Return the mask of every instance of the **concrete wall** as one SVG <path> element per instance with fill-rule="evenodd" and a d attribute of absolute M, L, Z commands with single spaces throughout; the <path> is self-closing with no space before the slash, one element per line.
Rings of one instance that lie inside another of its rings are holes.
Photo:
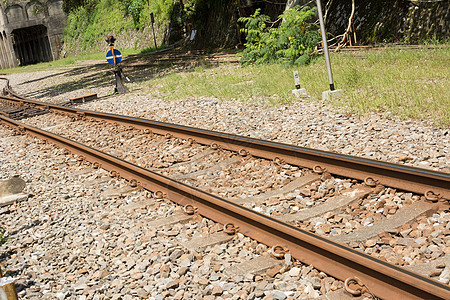
<path fill-rule="evenodd" d="M 22 0 L 17 0 L 6 4 L 1 1 L 0 24 L 0 68 L 6 68 L 44 61 L 49 61 L 59 59 L 60 55 L 62 37 L 67 18 L 62 9 L 63 0 L 48 0 L 44 2 L 30 2 Z"/>

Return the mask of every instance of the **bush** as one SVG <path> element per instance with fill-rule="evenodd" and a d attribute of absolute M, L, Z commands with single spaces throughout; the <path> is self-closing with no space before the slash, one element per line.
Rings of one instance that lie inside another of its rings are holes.
<path fill-rule="evenodd" d="M 257 9 L 255 13 L 249 17 L 240 18 L 239 21 L 245 23 L 245 28 L 241 30 L 247 35 L 247 41 L 241 62 L 244 64 L 282 63 L 298 65 L 307 63 L 311 60 L 311 55 L 320 40 L 320 36 L 317 25 L 306 22 L 315 15 L 316 8 L 311 9 L 307 7 L 300 9 L 300 5 L 284 12 L 279 18 L 283 20 L 277 28 L 267 27 L 270 20 L 268 16 L 260 14 L 260 9 Z"/>

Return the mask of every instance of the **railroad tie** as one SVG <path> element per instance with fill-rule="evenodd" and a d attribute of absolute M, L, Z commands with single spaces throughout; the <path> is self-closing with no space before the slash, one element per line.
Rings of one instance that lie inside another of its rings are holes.
<path fill-rule="evenodd" d="M 271 197 L 276 196 L 282 194 L 291 192 L 297 189 L 301 188 L 314 182 L 320 180 L 320 175 L 314 174 L 308 174 L 295 179 L 283 187 L 284 188 L 272 190 L 262 194 L 247 198 L 240 198 L 233 201 L 238 204 L 242 204 L 253 203 L 258 204 L 262 203 L 267 200 Z"/>
<path fill-rule="evenodd" d="M 358 185 L 340 195 L 329 198 L 324 204 L 305 209 L 293 214 L 282 215 L 274 217 L 277 219 L 284 222 L 305 221 L 311 218 L 319 216 L 324 214 L 327 212 L 336 210 L 342 207 L 346 206 L 367 196 L 370 194 L 375 194 L 379 192 L 379 188 L 374 188 L 364 185 Z"/>
<path fill-rule="evenodd" d="M 225 269 L 224 273 L 228 276 L 232 278 L 238 276 L 245 276 L 248 274 L 260 274 L 282 263 L 283 261 L 278 260 L 267 254 L 268 255 L 262 255 L 250 260 L 239 263 L 232 266 L 226 269 Z"/>
<path fill-rule="evenodd" d="M 92 168 L 86 167 L 88 168 L 82 168 L 78 170 L 75 170 L 71 173 L 76 176 L 80 176 L 91 173 L 95 172 L 96 171 Z"/>
<path fill-rule="evenodd" d="M 104 191 L 103 191 L 102 195 L 105 197 L 119 197 L 127 194 L 138 189 L 139 189 L 139 187 L 123 186 L 125 187 L 117 188 L 111 188 Z"/>
<path fill-rule="evenodd" d="M 185 174 L 176 175 L 172 177 L 173 179 L 178 180 L 194 179 L 199 176 L 207 174 L 207 173 L 216 171 L 228 166 L 235 164 L 241 161 L 242 158 L 238 156 L 233 157 L 225 160 L 209 168 L 208 168 L 191 173 Z"/>
<path fill-rule="evenodd" d="M 372 226 L 353 231 L 352 233 L 346 234 L 330 237 L 330 239 L 340 243 L 346 244 L 352 242 L 358 242 L 365 241 L 384 232 L 389 230 L 398 228 L 405 224 L 409 223 L 416 219 L 420 216 L 428 213 L 436 211 L 438 208 L 438 204 L 428 203 L 424 201 L 418 201 L 408 206 L 401 208 L 397 212 L 394 216 L 383 221 L 375 224 Z"/>
<path fill-rule="evenodd" d="M 147 226 L 156 228 L 159 227 L 166 225 L 171 225 L 179 223 L 184 223 L 188 222 L 194 218 L 192 216 L 181 213 L 177 214 L 175 214 L 170 216 L 149 221 L 150 222 L 146 223 Z"/>
<path fill-rule="evenodd" d="M 181 243 L 184 247 L 191 251 L 201 252 L 203 251 L 208 247 L 216 245 L 225 243 L 233 239 L 235 235 L 229 235 L 223 232 L 217 232 L 212 234 L 195 238 L 191 240 L 184 242 Z"/>
<path fill-rule="evenodd" d="M 193 164 L 203 160 L 203 158 L 208 156 L 212 154 L 215 150 L 209 148 L 189 158 L 189 160 L 177 163 L 174 164 L 169 167 L 169 169 L 174 168 L 178 168 L 182 166 Z"/>
<path fill-rule="evenodd" d="M 403 269 L 414 272 L 415 273 L 420 274 L 425 277 L 428 277 L 429 274 L 433 272 L 437 269 L 439 265 L 444 266 L 448 268 L 450 268 L 450 254 L 447 254 L 442 257 L 437 258 L 434 260 L 427 263 L 418 264 L 414 265 L 403 266 Z"/>
<path fill-rule="evenodd" d="M 146 200 L 142 200 L 140 201 L 132 202 L 124 206 L 122 209 L 123 210 L 127 212 L 132 212 L 136 210 L 142 209 L 146 209 L 147 208 L 155 205 L 155 202 Z"/>

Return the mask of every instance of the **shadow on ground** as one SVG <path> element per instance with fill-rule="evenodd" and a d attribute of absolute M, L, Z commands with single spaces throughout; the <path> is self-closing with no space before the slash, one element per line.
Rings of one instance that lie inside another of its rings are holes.
<path fill-rule="evenodd" d="M 237 63 L 238 59 L 234 53 L 224 52 L 209 54 L 204 51 L 197 50 L 191 51 L 176 49 L 147 54 L 130 56 L 124 59 L 121 64 L 125 75 L 130 78 L 132 82 L 138 83 L 150 80 L 157 77 L 163 77 L 175 72 L 188 72 L 200 66 L 206 68 L 215 67 L 222 63 Z M 105 62 L 77 67 L 63 72 L 24 82 L 21 84 L 27 84 L 40 81 L 51 80 L 55 77 L 63 76 L 74 79 L 63 83 L 52 86 L 43 90 L 31 92 L 23 96 L 37 99 L 47 97 L 53 97 L 68 92 L 80 89 L 93 89 L 103 87 L 112 87 L 114 83 L 113 67 Z"/>

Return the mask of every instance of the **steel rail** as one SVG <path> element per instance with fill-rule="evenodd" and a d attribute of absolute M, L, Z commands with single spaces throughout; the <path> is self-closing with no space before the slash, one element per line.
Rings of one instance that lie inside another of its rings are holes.
<path fill-rule="evenodd" d="M 385 299 L 448 299 L 450 295 L 450 287 L 422 276 L 389 264 L 347 247 L 324 238 L 315 235 L 226 200 L 125 161 L 87 146 L 49 132 L 0 116 L 0 122 L 19 131 L 44 140 L 66 149 L 99 167 L 108 170 L 116 176 L 123 178 L 153 192 L 162 194 L 168 199 L 182 205 L 193 205 L 199 214 L 223 224 L 230 223 L 239 228 L 239 232 L 269 246 L 280 244 L 288 249 L 293 257 L 330 275 L 341 280 L 357 277 L 378 297 Z"/>
<path fill-rule="evenodd" d="M 280 159 L 290 164 L 308 168 L 319 166 L 332 174 L 360 180 L 364 180 L 369 177 L 378 183 L 387 186 L 424 195 L 431 195 L 432 199 L 450 200 L 450 174 L 441 172 L 352 156 L 286 144 L 262 140 L 241 136 L 184 126 L 149 120 L 106 113 L 90 111 L 41 102 L 14 95 L 22 98 L 0 97 L 4 100 L 19 104 L 23 103 L 57 112 L 79 117 L 85 117 L 103 121 L 107 121 L 128 126 L 132 126 L 139 129 L 148 129 L 155 133 L 164 135 L 168 133 L 175 137 L 183 139 L 193 139 L 200 144 L 211 145 L 238 152 L 244 151 L 254 156 L 269 159 Z"/>

